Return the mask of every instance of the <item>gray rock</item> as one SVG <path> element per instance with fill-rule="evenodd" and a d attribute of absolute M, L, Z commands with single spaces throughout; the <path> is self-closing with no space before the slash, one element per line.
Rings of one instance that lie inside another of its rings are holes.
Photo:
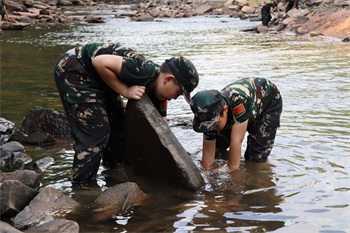
<path fill-rule="evenodd" d="M 45 223 L 39 226 L 35 226 L 25 231 L 25 233 L 79 233 L 79 226 L 77 222 L 69 220 L 63 219 L 56 219 L 46 223 Z"/>
<path fill-rule="evenodd" d="M 68 120 L 64 114 L 51 109 L 33 109 L 28 112 L 23 121 L 21 126 L 20 131 L 28 135 L 35 133 L 45 133 L 50 135 L 55 138 L 67 138 L 71 136 Z"/>
<path fill-rule="evenodd" d="M 9 218 L 13 217 L 23 210 L 24 207 L 28 205 L 33 198 L 38 194 L 38 191 L 27 186 L 17 180 L 8 180 L 0 184 L 0 194 L 1 192 L 0 201 L 0 214 L 2 217 L 5 216 Z"/>
<path fill-rule="evenodd" d="M 29 205 L 24 208 L 24 210 L 17 214 L 13 221 L 13 225 L 18 229 L 20 229 L 36 225 L 41 225 L 41 224 L 52 220 L 58 218 L 63 218 L 69 213 L 73 212 L 80 205 L 76 201 L 53 188 L 49 187 L 44 187 L 40 192 L 30 203 Z"/>
<path fill-rule="evenodd" d="M 12 154 L 6 154 L 6 156 L 0 156 L 0 166 L 2 171 L 12 172 L 13 171 L 23 169 L 25 164 L 27 164 L 31 162 L 32 160 L 32 158 L 26 154 L 21 152 L 12 152 Z"/>
<path fill-rule="evenodd" d="M 0 117 L 0 143 L 6 142 L 13 134 L 15 130 L 15 124 L 12 122 Z"/>
<path fill-rule="evenodd" d="M 16 141 L 10 141 L 12 142 L 8 142 L 0 146 L 0 150 L 1 149 L 6 152 L 7 156 L 9 154 L 12 154 L 14 152 L 23 152 L 24 150 L 24 146 L 20 143 Z"/>
<path fill-rule="evenodd" d="M 53 163 L 54 161 L 55 160 L 51 157 L 45 157 L 41 159 L 40 159 L 33 164 L 33 167 L 41 172 L 45 171 L 49 165 Z"/>
<path fill-rule="evenodd" d="M 40 184 L 39 181 L 39 176 L 35 171 L 29 170 L 18 170 L 20 171 L 10 172 L 4 172 L 0 173 L 0 183 L 2 183 L 6 181 L 7 180 L 17 180 L 29 187 L 33 188 L 34 189 L 38 188 Z"/>

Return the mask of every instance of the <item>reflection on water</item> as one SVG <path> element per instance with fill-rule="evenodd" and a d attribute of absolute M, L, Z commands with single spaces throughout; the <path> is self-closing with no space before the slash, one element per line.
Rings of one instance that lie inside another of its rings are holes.
<path fill-rule="evenodd" d="M 1 38 L 1 116 L 16 123 L 17 127 L 30 108 L 41 107 L 63 110 L 53 80 L 53 64 L 60 54 L 75 45 L 90 42 L 111 42 L 119 40 L 128 46 L 136 48 L 158 63 L 171 56 L 184 55 L 192 59 L 200 74 L 200 84 L 194 92 L 209 88 L 220 89 L 238 78 L 257 76 L 269 78 L 278 86 L 284 99 L 281 128 L 277 132 L 276 145 L 273 150 L 268 163 L 259 164 L 243 162 L 240 170 L 230 174 L 214 174 L 203 172 L 206 184 L 200 191 L 192 192 L 141 178 L 140 185 L 145 192 L 155 195 L 151 202 L 135 207 L 129 212 L 103 224 L 89 224 L 89 214 L 83 213 L 74 218 L 80 223 L 81 231 L 112 232 L 168 231 L 172 232 L 205 231 L 228 232 L 332 232 L 349 232 L 349 180 L 350 80 L 349 76 L 350 58 L 350 48 L 348 44 L 333 40 L 323 40 L 281 35 L 241 33 L 238 29 L 254 26 L 257 22 L 248 22 L 226 17 L 198 17 L 182 19 L 163 19 L 158 22 L 131 22 L 127 19 L 116 19 L 109 9 L 101 12 L 108 21 L 104 24 L 56 26 L 18 31 L 5 31 Z M 73 158 L 71 142 L 64 141 L 48 147 L 26 146 L 26 152 L 36 160 L 50 155 L 56 160 L 41 176 L 41 183 L 61 190 L 87 206 L 105 189 L 117 183 L 120 175 L 117 171 L 109 170 L 101 166 L 97 186 L 86 189 L 74 189 L 68 179 Z M 192 131 L 189 127 L 173 126 L 173 131 L 198 166 L 201 155 L 201 135 Z M 181 97 L 169 103 L 169 116 L 171 123 L 178 121 L 191 122 L 191 110 Z"/>

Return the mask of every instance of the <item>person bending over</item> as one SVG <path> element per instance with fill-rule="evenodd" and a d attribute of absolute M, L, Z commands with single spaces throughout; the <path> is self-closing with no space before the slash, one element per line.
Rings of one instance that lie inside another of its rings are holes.
<path fill-rule="evenodd" d="M 191 61 L 184 57 L 173 57 L 167 60 L 160 66 L 147 59 L 136 51 L 118 44 L 91 43 L 71 49 L 60 56 L 55 65 L 54 74 L 55 80 L 64 109 L 69 122 L 74 143 L 73 147 L 75 151 L 71 176 L 72 183 L 87 183 L 96 179 L 97 173 L 102 157 L 104 164 L 112 166 L 123 161 L 123 127 L 125 108 L 120 96 L 130 99 L 138 100 L 146 93 L 162 116 L 166 120 L 167 101 L 183 95 L 186 100 L 190 102 L 190 92 L 198 85 L 199 77 L 195 67 Z"/>
<path fill-rule="evenodd" d="M 246 160 L 265 163 L 273 147 L 277 129 L 280 125 L 280 118 L 282 110 L 282 98 L 280 93 L 276 86 L 269 80 L 262 78 L 243 78 L 227 86 L 219 92 L 216 90 L 206 90 L 196 93 L 192 98 L 192 103 L 191 108 L 194 114 L 193 125 L 194 131 L 203 133 L 203 148 L 201 165 L 204 169 L 211 170 L 214 163 L 215 157 L 217 150 L 229 148 L 227 166 L 228 171 L 232 171 L 240 167 L 241 155 L 241 149 L 246 131 L 249 133 L 247 139 L 247 147 L 244 156 Z"/>

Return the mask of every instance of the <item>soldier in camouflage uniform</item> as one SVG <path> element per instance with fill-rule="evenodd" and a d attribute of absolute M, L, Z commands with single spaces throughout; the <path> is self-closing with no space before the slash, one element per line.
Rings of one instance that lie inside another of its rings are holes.
<path fill-rule="evenodd" d="M 70 126 L 74 142 L 73 146 L 75 151 L 71 179 L 73 183 L 85 183 L 95 180 L 102 157 L 104 164 L 114 165 L 123 161 L 122 155 L 123 151 L 123 127 L 125 106 L 120 96 L 130 99 L 139 100 L 145 92 L 166 121 L 167 101 L 176 98 L 180 95 L 184 95 L 185 100 L 190 101 L 190 93 L 198 84 L 198 74 L 192 62 L 183 57 L 174 57 L 165 61 L 161 66 L 154 63 L 132 49 L 123 47 L 120 43 L 112 44 L 92 43 L 72 49 L 63 54 L 56 63 L 54 73 L 56 83 Z"/>
<path fill-rule="evenodd" d="M 203 132 L 203 150 L 202 165 L 204 169 L 210 169 L 214 162 L 216 149 L 229 148 L 227 167 L 229 171 L 236 169 L 240 166 L 242 141 L 244 140 L 245 132 L 248 131 L 247 143 L 247 147 L 244 155 L 246 160 L 258 162 L 265 162 L 273 147 L 277 129 L 280 125 L 280 118 L 282 110 L 282 99 L 279 91 L 273 83 L 263 78 L 245 78 L 237 81 L 229 85 L 220 91 L 214 90 L 207 90 L 196 93 L 192 98 L 192 103 L 191 108 L 194 114 L 193 127 L 194 131 L 199 132 Z"/>

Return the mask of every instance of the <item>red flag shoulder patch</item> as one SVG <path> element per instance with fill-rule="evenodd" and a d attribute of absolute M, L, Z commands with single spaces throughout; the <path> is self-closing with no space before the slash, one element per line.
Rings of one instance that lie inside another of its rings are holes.
<path fill-rule="evenodd" d="M 169 101 L 165 101 L 161 103 L 161 111 L 166 111 L 167 110 L 168 102 Z"/>
<path fill-rule="evenodd" d="M 233 114 L 235 117 L 239 117 L 245 113 L 246 111 L 244 106 L 242 103 L 232 109 Z"/>

